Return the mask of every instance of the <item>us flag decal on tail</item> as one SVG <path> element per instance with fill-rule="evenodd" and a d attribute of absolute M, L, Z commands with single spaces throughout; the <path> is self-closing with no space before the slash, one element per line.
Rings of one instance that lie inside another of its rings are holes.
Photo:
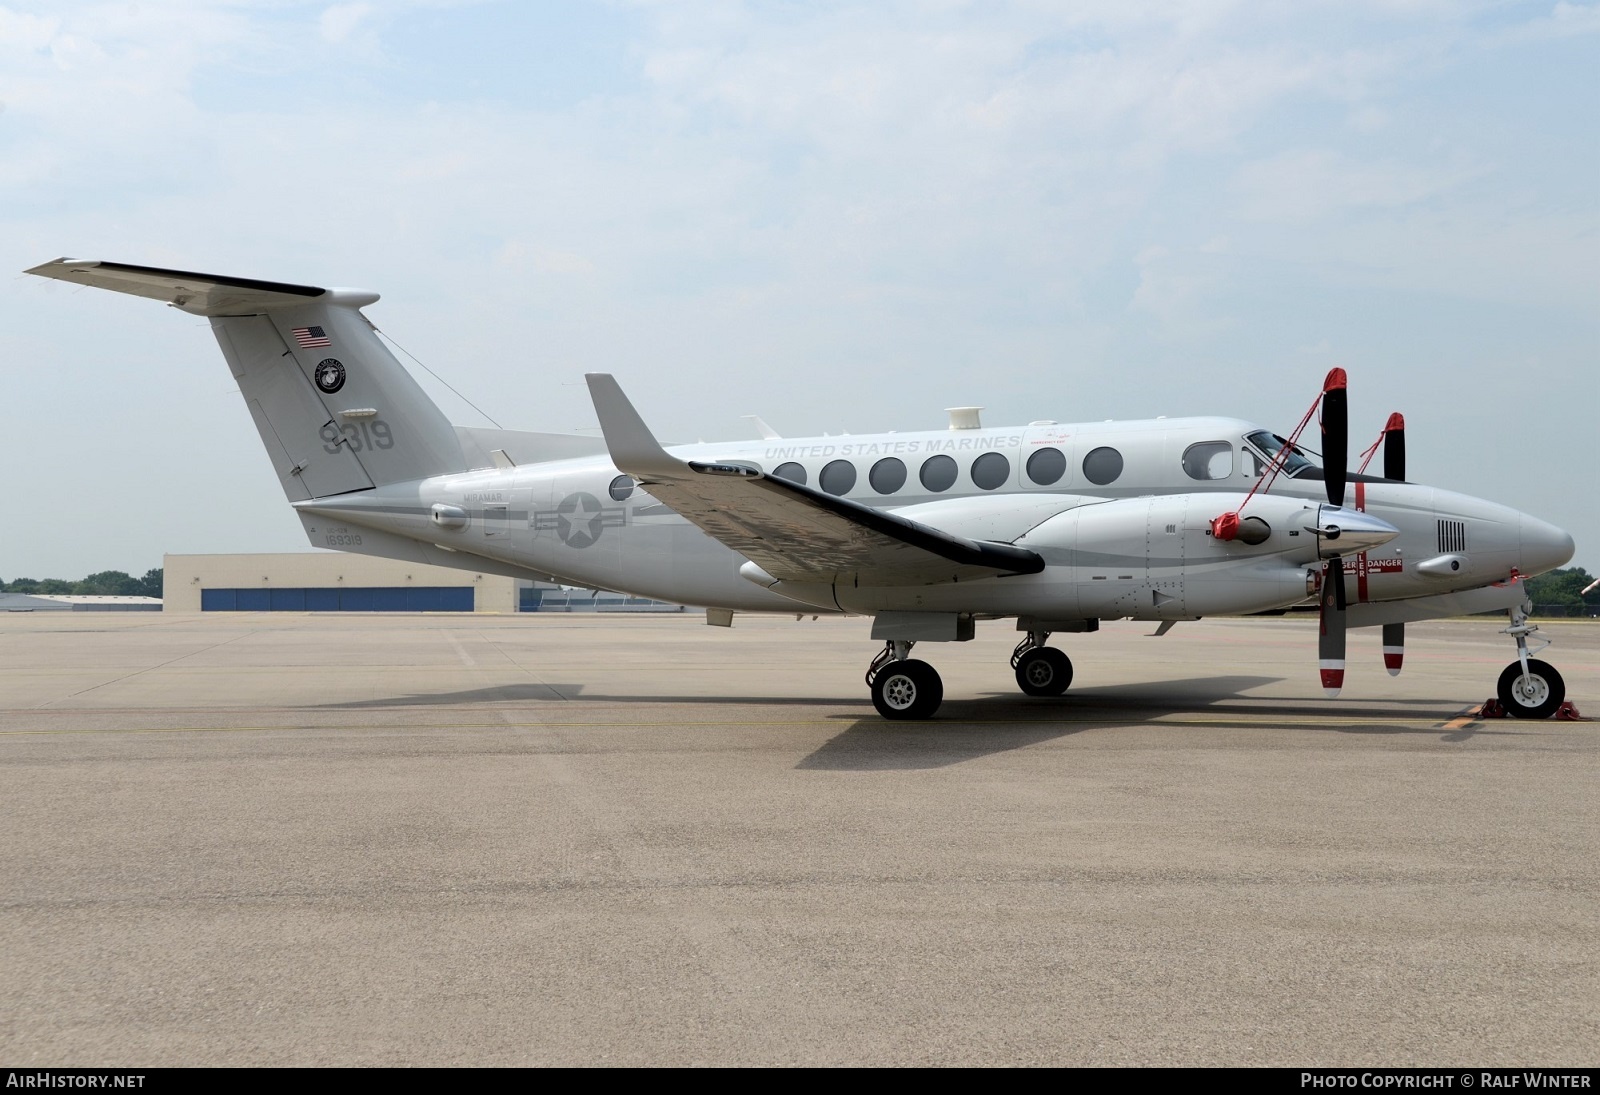
<path fill-rule="evenodd" d="M 330 347 L 331 341 L 321 326 L 307 326 L 293 329 L 291 333 L 302 349 L 308 349 Z"/>

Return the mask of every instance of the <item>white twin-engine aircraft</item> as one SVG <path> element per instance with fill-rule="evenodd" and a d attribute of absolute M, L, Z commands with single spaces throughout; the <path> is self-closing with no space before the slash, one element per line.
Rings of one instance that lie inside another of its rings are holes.
<path fill-rule="evenodd" d="M 908 655 L 915 643 L 971 640 L 976 619 L 1013 619 L 1024 637 L 1010 658 L 1020 688 L 1031 696 L 1059 696 L 1073 679 L 1070 659 L 1047 641 L 1054 632 L 1094 632 L 1103 618 L 1159 621 L 1158 633 L 1200 616 L 1274 613 L 1320 602 L 1319 669 L 1329 696 L 1343 685 L 1346 628 L 1382 625 L 1385 664 L 1400 671 L 1405 621 L 1506 610 L 1518 656 L 1498 678 L 1499 703 L 1520 718 L 1549 718 L 1564 701 L 1564 681 L 1548 663 L 1531 658 L 1524 579 L 1566 563 L 1575 549 L 1569 533 L 1502 505 L 1405 481 L 1403 421 L 1393 415 L 1383 436 L 1383 475 L 1347 474 L 1345 375 L 1334 369 L 1324 384 L 1320 467 L 1296 441 L 1240 419 L 1192 418 L 981 429 L 974 408 L 957 409 L 946 431 L 662 447 L 610 374 L 587 376 L 604 438 L 453 427 L 391 354 L 361 311 L 378 294 L 61 258 L 28 273 L 161 300 L 209 320 L 284 488 L 315 546 L 633 594 L 707 608 L 708 622 L 728 624 L 735 612 L 869 615 L 881 649 L 867 675 L 875 708 L 888 719 L 929 718 L 943 700 L 938 672 Z"/>

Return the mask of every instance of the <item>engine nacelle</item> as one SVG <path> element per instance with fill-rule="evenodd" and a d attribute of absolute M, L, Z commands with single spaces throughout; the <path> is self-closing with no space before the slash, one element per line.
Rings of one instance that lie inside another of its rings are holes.
<path fill-rule="evenodd" d="M 1290 607 L 1314 595 L 1322 554 L 1330 548 L 1329 522 L 1318 502 L 1288 497 L 1256 496 L 1245 510 L 1254 530 L 1249 538 L 1219 539 L 1212 534 L 1212 521 L 1219 513 L 1238 510 L 1244 497 L 1207 493 L 1121 499 L 1071 506 L 1046 518 L 1013 543 L 1037 553 L 1047 566 L 1039 573 L 920 585 L 781 582 L 749 562 L 739 571 L 746 579 L 809 605 L 869 615 L 887 611 L 970 613 L 1067 621 L 1126 617 L 1155 620 L 1246 614 Z"/>
<path fill-rule="evenodd" d="M 1212 535 L 1212 521 L 1220 513 L 1237 509 L 1244 497 L 1209 493 L 1124 499 L 1077 507 L 1049 519 L 1016 542 L 1045 558 L 1050 613 L 1073 618 L 1111 618 L 1166 619 L 1266 611 L 1295 604 L 1309 595 L 1308 576 L 1318 564 L 1317 505 L 1300 499 L 1258 496 L 1249 502 L 1248 516 L 1266 528 L 1249 539 L 1221 540 Z"/>

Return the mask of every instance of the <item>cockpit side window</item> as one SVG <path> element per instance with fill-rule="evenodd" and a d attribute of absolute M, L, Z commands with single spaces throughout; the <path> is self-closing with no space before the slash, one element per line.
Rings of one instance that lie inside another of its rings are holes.
<path fill-rule="evenodd" d="M 1233 474 L 1233 446 L 1227 441 L 1210 441 L 1193 444 L 1185 450 L 1182 459 L 1182 466 L 1185 473 L 1191 479 L 1205 481 L 1225 479 Z"/>
<path fill-rule="evenodd" d="M 1284 439 L 1263 429 L 1249 434 L 1246 439 L 1249 443 L 1261 452 L 1269 463 L 1288 442 Z M 1284 463 L 1284 473 L 1293 478 L 1302 470 L 1317 466 L 1302 448 L 1295 446 L 1289 453 Z M 1263 464 L 1259 471 L 1266 470 Z"/>

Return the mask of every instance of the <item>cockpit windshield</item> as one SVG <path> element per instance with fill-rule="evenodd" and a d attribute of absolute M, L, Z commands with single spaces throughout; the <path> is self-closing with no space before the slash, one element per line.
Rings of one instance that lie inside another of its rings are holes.
<path fill-rule="evenodd" d="M 1263 454 L 1269 463 L 1288 443 L 1284 438 L 1263 430 L 1248 434 L 1246 440 Z M 1295 477 L 1305 469 L 1317 467 L 1317 463 L 1311 459 L 1312 454 L 1297 445 L 1291 448 L 1284 461 L 1284 473 L 1291 477 Z M 1265 466 L 1258 466 L 1256 470 L 1259 475 L 1265 471 Z"/>

